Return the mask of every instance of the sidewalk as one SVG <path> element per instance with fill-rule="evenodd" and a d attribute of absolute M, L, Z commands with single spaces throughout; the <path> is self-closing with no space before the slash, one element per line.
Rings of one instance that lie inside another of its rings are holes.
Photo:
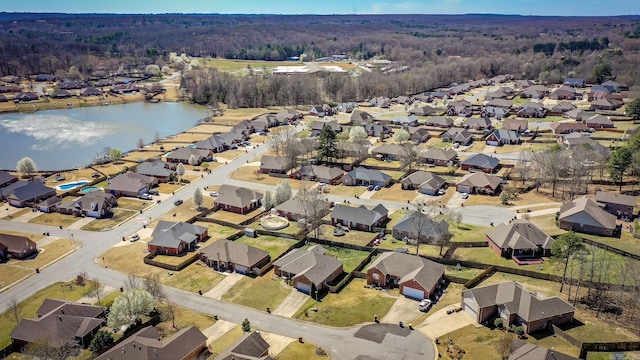
<path fill-rule="evenodd" d="M 244 277 L 243 275 L 236 273 L 228 273 L 223 280 L 219 283 L 212 289 L 203 295 L 213 299 L 220 300 L 221 298 L 227 291 Z"/>
<path fill-rule="evenodd" d="M 310 297 L 307 295 L 295 289 L 293 289 L 287 297 L 279 304 L 277 308 L 272 311 L 272 314 L 290 318 L 305 304 Z"/>

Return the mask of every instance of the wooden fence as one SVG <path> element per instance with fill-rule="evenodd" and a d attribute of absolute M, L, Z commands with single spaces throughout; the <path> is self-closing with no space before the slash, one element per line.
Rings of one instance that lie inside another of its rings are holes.
<path fill-rule="evenodd" d="M 158 261 L 152 260 L 158 255 L 153 253 L 149 253 L 151 254 L 146 255 L 143 260 L 145 264 L 156 266 L 162 268 L 173 271 L 179 271 L 190 265 L 199 259 L 199 254 L 195 253 L 188 255 L 186 259 L 182 262 L 176 265 L 163 263 Z"/>

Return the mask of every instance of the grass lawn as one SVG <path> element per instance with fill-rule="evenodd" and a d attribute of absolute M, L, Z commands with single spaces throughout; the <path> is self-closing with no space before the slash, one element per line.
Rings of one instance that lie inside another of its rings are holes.
<path fill-rule="evenodd" d="M 267 251 L 270 255 L 273 260 L 298 241 L 290 239 L 280 237 L 268 236 L 259 236 L 255 238 L 247 237 L 248 236 L 243 236 L 235 241 Z"/>
<path fill-rule="evenodd" d="M 366 186 L 354 186 L 338 185 L 335 186 L 329 186 L 330 191 L 329 191 L 331 195 L 341 196 L 348 197 L 353 197 L 356 195 L 361 196 L 366 190 Z"/>
<path fill-rule="evenodd" d="M 179 306 L 177 306 L 175 310 L 175 324 L 177 329 L 173 328 L 171 318 L 163 321 L 157 325 L 165 335 L 165 338 L 169 338 L 176 332 L 181 329 L 191 326 L 196 326 L 199 330 L 204 330 L 215 323 L 213 317 L 196 312 Z M 166 305 L 162 304 L 158 306 L 161 312 Z"/>
<path fill-rule="evenodd" d="M 558 208 L 562 204 L 555 199 L 547 197 L 544 193 L 533 191 L 522 194 L 519 193 L 509 201 L 509 205 L 502 205 L 501 201 L 499 196 L 487 196 L 477 195 L 471 196 L 463 202 L 466 206 L 479 205 L 488 205 L 501 206 L 507 208 L 510 206 L 522 206 L 531 205 L 531 210 L 539 210 L 543 208 L 536 208 L 534 204 L 552 202 L 557 203 Z"/>
<path fill-rule="evenodd" d="M 216 358 L 216 356 L 222 352 L 228 347 L 232 344 L 243 335 L 242 328 L 239 324 L 231 330 L 220 337 L 216 340 L 212 342 L 209 350 L 213 355 L 208 358 L 212 360 Z"/>
<path fill-rule="evenodd" d="M 488 247 L 484 247 L 482 248 L 458 248 L 454 253 L 453 258 L 463 260 L 479 262 L 485 264 L 499 265 L 507 267 L 527 270 L 544 273 L 555 274 L 557 270 L 547 258 L 541 265 L 518 265 L 512 260 L 499 256 Z"/>
<path fill-rule="evenodd" d="M 94 231 L 100 231 L 112 228 L 123 222 L 131 217 L 135 216 L 138 213 L 133 211 L 117 208 L 113 208 L 113 216 L 109 218 L 96 219 L 81 228 L 81 230 Z"/>
<path fill-rule="evenodd" d="M 4 220 L 10 220 L 26 214 L 32 211 L 32 209 L 30 208 L 25 208 L 18 211 L 12 213 L 2 218 Z"/>
<path fill-rule="evenodd" d="M 321 360 L 328 359 L 328 356 L 321 356 L 316 354 L 316 350 L 318 349 L 318 346 L 308 343 L 291 342 L 285 349 L 283 349 L 281 353 L 277 355 L 277 360 L 297 360 L 301 359 L 312 360 Z"/>
<path fill-rule="evenodd" d="M 106 295 L 101 297 L 100 302 L 101 306 L 107 307 L 111 307 L 111 306 L 117 297 L 120 296 L 121 292 L 117 291 L 112 291 L 112 292 Z M 94 305 L 98 305 L 97 299 L 94 303 Z"/>
<path fill-rule="evenodd" d="M 628 252 L 633 254 L 640 255 L 640 239 L 634 238 L 632 234 L 626 229 L 622 229 L 622 233 L 620 238 L 608 237 L 586 234 L 578 234 L 581 236 L 588 239 Z"/>
<path fill-rule="evenodd" d="M 388 216 L 388 221 L 386 225 L 387 228 L 391 228 L 397 224 L 409 211 L 407 210 L 396 210 Z"/>
<path fill-rule="evenodd" d="M 73 249 L 70 239 L 59 239 L 47 244 L 42 247 L 39 247 L 39 253 L 35 258 L 22 260 L 10 260 L 8 264 L 22 266 L 32 268 L 32 269 L 41 268 L 47 265 Z"/>
<path fill-rule="evenodd" d="M 445 274 L 447 275 L 465 279 L 470 280 L 481 274 L 484 271 L 481 269 L 469 268 L 463 267 L 459 270 L 454 266 L 450 265 L 446 267 Z"/>
<path fill-rule="evenodd" d="M 403 171 L 387 170 L 380 170 L 384 173 L 391 176 L 394 180 L 398 180 L 407 173 Z"/>
<path fill-rule="evenodd" d="M 365 160 L 359 165 L 364 166 L 382 166 L 396 169 L 400 169 L 401 165 L 399 161 L 383 161 L 373 158 L 369 158 Z"/>
<path fill-rule="evenodd" d="M 176 222 L 187 221 L 197 215 L 203 211 L 197 209 L 196 205 L 194 205 L 192 199 L 190 198 L 184 201 L 181 205 L 175 207 L 170 211 L 160 217 L 160 220 L 164 220 Z M 208 196 L 204 196 L 204 201 L 203 208 L 211 208 L 214 202 L 214 198 Z M 174 218 L 173 214 L 177 215 Z"/>
<path fill-rule="evenodd" d="M 260 209 L 256 209 L 249 213 L 245 214 L 240 214 L 223 210 L 219 210 L 215 212 L 208 215 L 207 217 L 210 218 L 217 219 L 235 224 L 239 224 L 252 218 L 264 211 Z"/>
<path fill-rule="evenodd" d="M 191 258 L 198 257 L 198 253 L 194 252 L 183 254 L 180 256 L 158 255 L 153 259 L 156 261 L 166 264 L 173 265 L 177 265 L 184 262 Z"/>
<path fill-rule="evenodd" d="M 34 271 L 26 268 L 6 264 L 2 264 L 0 267 L 0 272 L 3 274 L 0 277 L 0 290 L 6 286 L 10 285 L 28 275 L 34 273 Z M 0 348 L 2 347 L 0 344 Z"/>
<path fill-rule="evenodd" d="M 270 230 L 279 233 L 292 235 L 296 235 L 305 230 L 301 228 L 298 228 L 296 222 L 289 221 L 289 225 L 286 227 L 282 229 L 278 230 Z M 256 221 L 249 225 L 250 229 L 251 228 L 259 230 L 264 230 L 259 221 Z"/>
<path fill-rule="evenodd" d="M 337 294 L 331 293 L 327 294 L 316 306 L 315 300 L 311 299 L 294 315 L 294 318 L 310 321 L 323 325 L 339 327 L 348 327 L 366 322 L 370 322 L 375 313 L 381 318 L 386 314 L 393 305 L 396 299 L 392 297 L 386 296 L 380 291 L 370 288 L 365 288 L 366 283 L 366 279 L 354 279 Z M 308 310 L 315 306 L 319 309 L 317 312 Z"/>
<path fill-rule="evenodd" d="M 543 149 L 549 148 L 553 144 L 545 143 L 524 143 L 519 145 L 505 145 L 492 147 L 495 153 L 499 154 L 516 152 L 520 152 L 526 150 L 530 150 L 535 152 L 545 150 Z"/>
<path fill-rule="evenodd" d="M 67 215 L 56 212 L 50 213 L 43 213 L 39 216 L 30 220 L 29 223 L 41 224 L 42 225 L 59 226 L 67 227 L 81 219 L 81 218 L 70 215 Z"/>
<path fill-rule="evenodd" d="M 208 232 L 209 238 L 203 245 L 204 246 L 210 245 L 212 243 L 220 239 L 224 239 L 238 232 L 239 230 L 229 227 L 209 222 L 195 222 L 194 225 L 199 225 L 208 228 Z"/>
<path fill-rule="evenodd" d="M 491 227 L 478 226 L 474 225 L 464 224 L 459 224 L 459 226 L 450 226 L 449 230 L 453 235 L 451 242 L 459 241 L 460 242 L 479 242 L 486 241 L 486 233 Z"/>
<path fill-rule="evenodd" d="M 243 278 L 226 292 L 222 297 L 222 300 L 227 301 L 257 309 L 264 310 L 268 307 L 274 309 L 289 295 L 292 289 L 284 286 L 281 279 L 275 276 L 272 269 L 271 271 L 262 276 L 254 278 L 248 277 Z"/>
<path fill-rule="evenodd" d="M 135 211 L 143 210 L 153 203 L 153 202 L 136 199 L 134 198 L 122 197 L 118 199 L 118 208 Z"/>
<path fill-rule="evenodd" d="M 387 240 L 383 240 L 378 247 L 383 249 L 387 249 L 394 250 L 398 248 L 407 248 L 410 254 L 415 254 L 416 250 L 415 245 L 408 245 L 402 241 L 396 240 L 387 235 Z M 440 255 L 440 250 L 439 246 L 430 245 L 424 244 L 420 244 L 419 249 L 419 253 L 422 255 L 437 257 L 441 256 Z M 442 252 L 445 253 L 448 247 L 444 247 Z"/>
<path fill-rule="evenodd" d="M 166 194 L 170 194 L 176 191 L 182 187 L 181 185 L 177 184 L 160 183 L 156 189 L 161 193 Z"/>
<path fill-rule="evenodd" d="M 231 178 L 239 180 L 257 183 L 274 186 L 278 184 L 284 180 L 288 180 L 290 185 L 292 189 L 300 190 L 302 187 L 301 181 L 293 179 L 288 179 L 270 176 L 268 174 L 256 173 L 260 166 L 242 166 L 229 175 Z"/>
<path fill-rule="evenodd" d="M 442 139 L 433 137 L 435 138 L 430 138 L 427 142 L 427 146 L 430 147 L 434 147 L 443 149 L 447 149 L 452 148 L 453 144 L 450 142 L 446 142 L 442 141 Z"/>
<path fill-rule="evenodd" d="M 402 184 L 396 183 L 390 187 L 386 187 L 376 192 L 371 197 L 371 199 L 387 200 L 391 201 L 395 201 L 404 203 L 408 201 L 412 201 L 417 195 L 417 190 L 402 190 Z"/>
<path fill-rule="evenodd" d="M 371 242 L 377 235 L 377 233 L 373 233 L 360 231 L 356 230 L 351 230 L 343 236 L 334 236 L 333 231 L 334 227 L 330 225 L 321 225 L 320 230 L 320 238 L 331 241 L 360 245 L 365 246 Z"/>
<path fill-rule="evenodd" d="M 470 152 L 477 152 L 477 153 L 481 152 L 485 149 L 486 145 L 486 143 L 482 141 L 475 141 L 465 149 L 465 151 Z"/>
<path fill-rule="evenodd" d="M 121 160 L 130 162 L 139 163 L 147 159 L 154 157 L 159 157 L 164 153 L 160 151 L 151 151 L 146 149 L 144 150 L 140 150 L 132 151 L 126 154 Z"/>
<path fill-rule="evenodd" d="M 343 262 L 343 267 L 344 271 L 348 273 L 352 271 L 367 257 L 369 253 L 364 251 L 350 249 L 339 247 L 327 246 L 323 246 L 326 251 L 326 255 L 334 257 Z M 304 249 L 308 248 L 313 245 L 306 245 L 302 248 Z"/>

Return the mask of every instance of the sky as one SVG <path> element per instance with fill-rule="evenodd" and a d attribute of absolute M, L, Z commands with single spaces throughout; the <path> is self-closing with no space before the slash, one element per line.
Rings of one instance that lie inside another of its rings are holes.
<path fill-rule="evenodd" d="M 594 0 L 414 0 L 299 0 L 107 0 L 61 0 L 57 1 L 45 0 L 11 1 L 3 0 L 0 10 L 7 12 L 49 12 L 72 13 L 210 13 L 237 14 L 456 14 L 479 13 L 533 15 L 598 16 L 627 15 L 640 15 L 640 0 L 614 0 L 610 1 Z"/>

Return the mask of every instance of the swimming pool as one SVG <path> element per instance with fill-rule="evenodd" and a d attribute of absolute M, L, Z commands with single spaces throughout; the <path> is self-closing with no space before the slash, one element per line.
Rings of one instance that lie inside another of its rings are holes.
<path fill-rule="evenodd" d="M 96 186 L 89 186 L 80 190 L 81 193 L 89 193 L 95 191 L 99 191 L 103 190 L 103 188 Z"/>
<path fill-rule="evenodd" d="M 65 191 L 73 189 L 84 185 L 88 183 L 89 183 L 89 181 L 81 180 L 82 181 L 77 181 L 64 184 L 57 186 L 57 189 L 60 190 Z"/>

